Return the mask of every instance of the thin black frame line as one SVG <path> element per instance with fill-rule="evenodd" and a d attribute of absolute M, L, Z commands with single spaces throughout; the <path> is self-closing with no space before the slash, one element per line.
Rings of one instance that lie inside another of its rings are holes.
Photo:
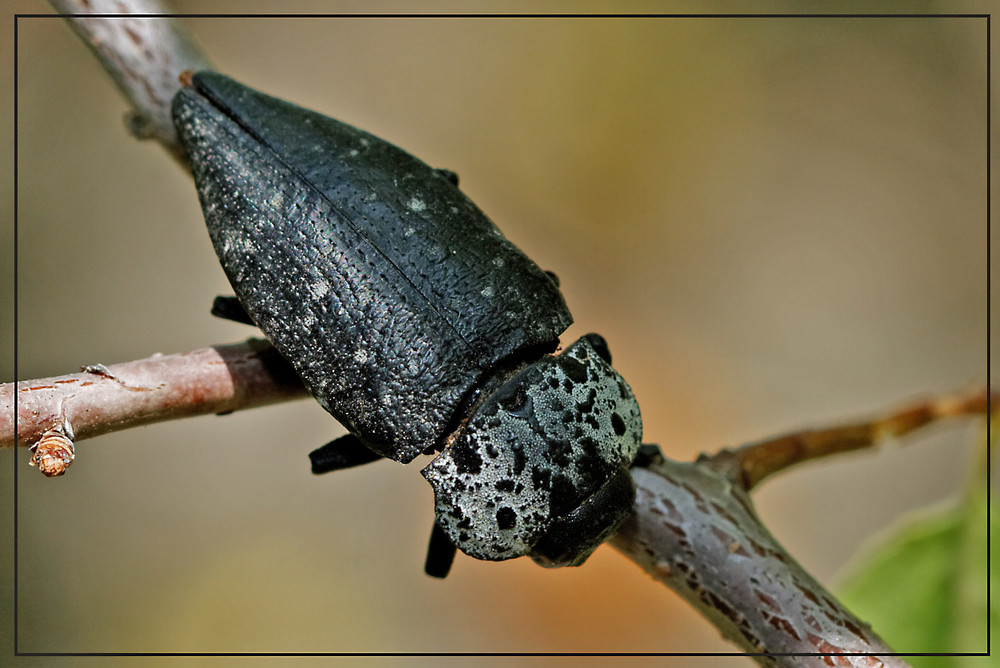
<path fill-rule="evenodd" d="M 18 119 L 18 53 L 18 18 L 15 14 L 13 25 L 13 88 L 14 121 L 13 126 L 13 151 L 14 155 L 13 176 L 13 303 L 13 372 L 14 376 L 13 407 L 14 452 L 13 461 L 14 474 L 12 487 L 14 496 L 13 511 L 13 612 L 13 642 L 14 656 L 18 655 L 18 495 L 18 399 L 18 251 L 18 201 L 19 191 L 18 168 Z"/>
<path fill-rule="evenodd" d="M 991 157 L 991 32 L 990 15 L 986 15 L 986 143 L 986 211 L 987 233 L 986 253 L 987 269 L 987 307 L 986 312 L 987 338 L 987 415 L 992 415 L 991 397 L 992 393 L 989 388 L 992 365 L 991 360 L 990 314 L 991 294 L 991 262 L 990 258 L 991 238 Z M 992 438 L 992 430 L 988 422 L 986 429 L 987 435 L 986 462 L 986 478 L 985 482 L 987 493 L 986 516 L 987 527 L 986 556 L 986 582 L 990 582 L 992 536 L 990 535 L 991 519 L 991 487 L 990 483 Z M 990 655 L 992 618 L 991 587 L 987 584 L 987 631 L 986 654 Z"/>
<path fill-rule="evenodd" d="M 24 14 L 14 13 L 14 142 L 14 192 L 13 196 L 14 222 L 13 284 L 14 288 L 14 433 L 15 437 L 14 476 L 14 573 L 13 591 L 14 595 L 14 656 L 21 656 L 749 656 L 990 656 L 991 591 L 987 586 L 987 648 L 985 653 L 888 653 L 882 654 L 860 653 L 829 654 L 815 653 L 624 653 L 379 653 L 190 653 L 19 653 L 18 648 L 18 489 L 17 442 L 17 326 L 18 304 L 17 278 L 18 198 L 18 146 L 17 139 L 18 117 L 18 26 L 20 18 L 64 18 L 81 14 Z M 397 18 L 616 18 L 848 18 L 986 18 L 986 125 L 987 274 L 992 273 L 989 254 L 990 242 L 991 125 L 990 120 L 991 66 L 990 14 L 451 14 L 170 14 L 85 14 L 91 18 L 325 18 L 365 18 L 374 19 Z M 987 536 L 990 536 L 990 434 L 988 429 L 987 442 Z M 989 333 L 990 299 L 990 285 L 987 279 L 987 329 Z M 991 367 L 991 344 L 987 335 L 987 374 Z M 991 561 L 990 539 L 987 543 L 987 577 Z M 987 391 L 987 405 L 989 410 L 991 394 Z"/>
<path fill-rule="evenodd" d="M 976 657 L 988 656 L 988 653 L 959 652 L 955 653 L 937 652 L 905 653 L 807 653 L 757 652 L 751 653 L 701 652 L 673 653 L 665 652 L 526 652 L 269 652 L 183 652 L 169 653 L 147 652 L 90 652 L 78 653 L 56 652 L 24 652 L 17 656 L 44 657 L 95 657 L 118 656 L 141 657 L 165 657 L 169 656 L 202 657 L 236 656 L 241 657 L 358 657 L 362 656 L 385 657 L 425 657 L 429 656 L 460 657 L 484 656 L 495 657 L 586 657 L 663 657 L 667 656 L 690 657 L 726 657 L 733 656 L 756 657 L 893 657 L 939 656 Z"/>
<path fill-rule="evenodd" d="M 106 19 L 129 19 L 188 18 L 211 19 L 245 18 L 252 19 L 337 19 L 341 18 L 356 19 L 385 19 L 390 18 L 413 19 L 562 19 L 570 18 L 587 19 L 708 19 L 727 18 L 742 19 L 763 18 L 767 19 L 788 18 L 820 19 L 847 18 L 897 19 L 902 18 L 988 18 L 990 14 L 960 13 L 920 14 L 910 13 L 880 13 L 876 14 L 838 13 L 797 14 L 789 13 L 740 13 L 730 14 L 696 13 L 683 14 L 677 13 L 498 13 L 275 13 L 249 13 L 243 14 L 207 13 L 133 14 L 85 13 L 54 13 L 48 14 L 24 13 L 14 15 L 26 18 L 64 18 L 76 16 Z"/>

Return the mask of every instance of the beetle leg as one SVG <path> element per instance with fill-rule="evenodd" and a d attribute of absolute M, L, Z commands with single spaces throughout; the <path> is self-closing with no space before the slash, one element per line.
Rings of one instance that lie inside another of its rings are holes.
<path fill-rule="evenodd" d="M 255 326 L 255 324 L 235 296 L 216 296 L 213 302 L 211 310 L 211 314 L 217 317 L 230 320 L 244 324 Z"/>
<path fill-rule="evenodd" d="M 369 449 L 353 434 L 348 433 L 311 452 L 309 456 L 312 466 L 312 473 L 319 474 L 352 467 L 360 465 L 381 459 L 380 455 Z"/>
<path fill-rule="evenodd" d="M 548 270 L 544 270 L 544 272 L 557 287 L 561 286 L 560 285 L 560 280 L 558 276 L 552 271 Z"/>
<path fill-rule="evenodd" d="M 448 574 L 452 565 L 457 548 L 451 542 L 444 530 L 435 521 L 431 533 L 425 565 L 425 571 L 428 576 L 444 579 Z"/>
<path fill-rule="evenodd" d="M 457 174 L 453 171 L 441 168 L 436 168 L 434 171 L 440 176 L 446 179 L 450 182 L 457 187 L 459 184 L 459 178 Z"/>

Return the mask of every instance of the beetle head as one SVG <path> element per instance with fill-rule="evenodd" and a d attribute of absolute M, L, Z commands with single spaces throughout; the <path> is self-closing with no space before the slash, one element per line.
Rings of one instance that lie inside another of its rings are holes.
<path fill-rule="evenodd" d="M 580 565 L 621 523 L 632 509 L 635 490 L 628 470 L 641 442 L 640 409 L 628 385 L 611 366 L 601 337 L 588 334 L 557 356 L 547 356 L 520 371 L 483 402 L 448 446 L 422 472 L 435 490 L 436 521 L 457 548 L 478 559 L 500 560 L 529 555 L 544 566 Z"/>

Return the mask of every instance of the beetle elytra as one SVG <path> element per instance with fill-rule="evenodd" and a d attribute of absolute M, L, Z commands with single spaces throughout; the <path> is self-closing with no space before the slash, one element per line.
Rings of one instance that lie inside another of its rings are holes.
<path fill-rule="evenodd" d="M 439 453 L 421 472 L 434 488 L 436 519 L 427 571 L 444 576 L 455 547 L 479 559 L 499 560 L 528 555 L 545 566 L 579 565 L 628 516 L 635 495 L 628 469 L 641 443 L 641 415 L 634 395 L 612 365 L 606 342 L 597 334 L 586 335 L 557 354 L 558 338 L 573 321 L 553 276 L 537 267 L 459 190 L 454 173 L 432 168 L 392 144 L 346 124 L 261 93 L 213 71 L 191 75 L 173 101 L 173 119 L 189 158 L 211 239 L 237 298 L 217 300 L 214 313 L 256 324 L 296 370 L 311 393 L 350 433 L 312 453 L 314 471 L 323 472 L 386 457 L 406 464 L 422 453 Z"/>

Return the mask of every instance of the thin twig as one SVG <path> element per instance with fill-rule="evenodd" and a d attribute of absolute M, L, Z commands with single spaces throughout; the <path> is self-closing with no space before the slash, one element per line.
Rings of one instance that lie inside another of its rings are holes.
<path fill-rule="evenodd" d="M 243 343 L 217 346 L 182 354 L 162 355 L 111 366 L 91 365 L 81 373 L 0 385 L 0 447 L 15 446 L 14 401 L 15 384 L 17 392 L 17 446 L 33 447 L 47 431 L 57 427 L 75 441 L 154 422 L 197 415 L 229 412 L 308 396 L 293 369 L 266 341 L 252 339 Z"/>
<path fill-rule="evenodd" d="M 768 477 L 789 467 L 810 460 L 878 445 L 888 438 L 903 436 L 924 425 L 945 418 L 986 413 L 990 404 L 996 410 L 998 397 L 991 396 L 988 387 L 981 388 L 913 401 L 876 419 L 815 430 L 804 430 L 741 446 L 735 450 L 725 449 L 711 455 L 703 455 L 698 462 L 720 471 L 748 491 Z"/>
<path fill-rule="evenodd" d="M 171 10 L 159 0 L 49 0 L 53 6 L 65 19 L 99 60 L 134 109 L 125 119 L 130 132 L 140 139 L 155 139 L 180 162 L 186 166 L 186 157 L 179 143 L 170 115 L 171 100 L 180 87 L 178 76 L 185 70 L 211 69 L 211 63 L 179 21 L 169 18 L 138 18 L 132 15 L 167 14 Z M 121 17 L 107 17 L 110 13 Z M 103 15 L 96 18 L 90 14 Z"/>

